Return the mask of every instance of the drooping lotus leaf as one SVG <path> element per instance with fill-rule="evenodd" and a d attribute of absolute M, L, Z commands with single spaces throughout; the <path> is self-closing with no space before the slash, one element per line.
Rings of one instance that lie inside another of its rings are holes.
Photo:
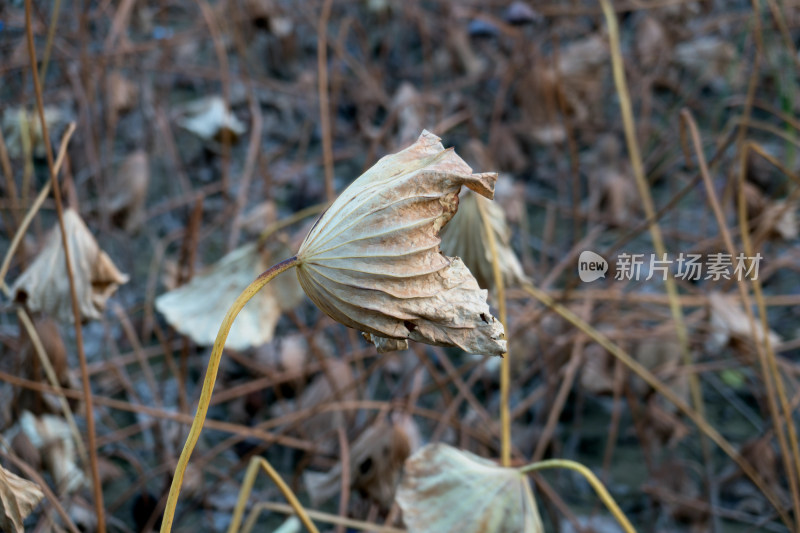
<path fill-rule="evenodd" d="M 470 353 L 502 355 L 506 350 L 503 327 L 490 313 L 485 290 L 480 289 L 475 279 L 460 258 L 446 257 L 440 250 L 440 230 L 456 213 L 460 188 L 465 186 L 488 198 L 492 198 L 496 173 L 473 174 L 471 168 L 451 149 L 445 150 L 435 135 L 425 131 L 415 143 L 403 151 L 384 157 L 351 184 L 319 219 L 302 244 L 298 253 L 297 275 L 307 295 L 328 315 L 347 326 L 363 331 L 381 351 L 405 348 L 409 339 L 435 345 L 459 347 Z"/>

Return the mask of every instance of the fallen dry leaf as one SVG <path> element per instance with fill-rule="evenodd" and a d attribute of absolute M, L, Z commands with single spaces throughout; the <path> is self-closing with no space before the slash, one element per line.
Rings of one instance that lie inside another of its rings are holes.
<path fill-rule="evenodd" d="M 126 157 L 112 178 L 110 190 L 111 195 L 107 203 L 108 210 L 121 224 L 126 231 L 131 231 L 140 225 L 143 219 L 143 208 L 145 203 L 150 176 L 149 159 L 147 153 L 142 150 L 137 150 Z"/>
<path fill-rule="evenodd" d="M 575 80 L 580 79 L 595 78 L 599 71 L 607 67 L 609 53 L 607 37 L 600 34 L 594 34 L 570 43 L 559 53 L 558 66 L 561 75 L 568 79 Z"/>
<path fill-rule="evenodd" d="M 529 159 L 529 155 L 511 128 L 498 128 L 497 133 L 490 138 L 491 161 L 497 161 L 496 165 L 478 165 L 479 167 L 488 168 L 499 168 L 505 171 L 517 173 L 522 173 L 530 163 Z M 498 188 L 501 183 L 513 181 L 513 177 L 510 176 L 504 177 L 501 172 L 501 180 L 498 181 Z M 472 143 L 468 146 L 472 147 Z M 485 147 L 484 150 L 488 151 Z"/>
<path fill-rule="evenodd" d="M 605 349 L 596 344 L 589 344 L 584 351 L 584 355 L 579 382 L 583 389 L 593 394 L 600 395 L 612 394 L 614 390 L 614 359 Z"/>
<path fill-rule="evenodd" d="M 486 58 L 476 53 L 472 46 L 466 26 L 463 24 L 452 24 L 447 26 L 447 37 L 448 51 L 451 51 L 453 61 L 458 67 L 470 77 L 478 77 L 489 68 L 489 63 Z"/>
<path fill-rule="evenodd" d="M 423 130 L 425 126 L 425 108 L 420 94 L 410 82 L 403 82 L 394 94 L 391 105 L 397 114 L 397 127 L 396 146 L 406 146 L 415 141 L 419 131 Z"/>
<path fill-rule="evenodd" d="M 100 319 L 107 301 L 120 285 L 128 282 L 128 276 L 119 271 L 110 258 L 99 246 L 88 228 L 75 210 L 66 208 L 63 217 L 70 253 L 71 263 L 81 320 Z M 15 300 L 25 303 L 30 310 L 43 312 L 63 322 L 72 322 L 74 318 L 71 305 L 70 289 L 60 231 L 57 224 L 48 234 L 41 250 L 35 259 L 15 282 L 12 288 Z"/>
<path fill-rule="evenodd" d="M 44 415 L 37 417 L 27 411 L 22 413 L 19 419 L 18 428 L 24 434 L 35 449 L 39 451 L 43 465 L 52 475 L 60 493 L 65 494 L 71 493 L 86 485 L 87 480 L 77 462 L 77 454 L 70 427 L 63 418 L 53 415 Z"/>
<path fill-rule="evenodd" d="M 800 223 L 797 216 L 798 206 L 797 202 L 793 203 L 786 200 L 779 200 L 770 203 L 764 207 L 759 226 L 770 235 L 775 235 L 786 241 L 791 241 L 797 238 L 800 233 Z"/>
<path fill-rule="evenodd" d="M 787 241 L 795 240 L 800 234 L 800 223 L 797 218 L 798 202 L 787 199 L 773 200 L 761 191 L 761 187 L 746 180 L 743 185 L 747 219 L 756 230 L 759 235 L 770 237 L 777 237 Z M 753 171 L 748 170 L 752 176 Z"/>
<path fill-rule="evenodd" d="M 43 493 L 38 485 L 16 475 L 0 466 L 0 530 L 12 533 L 24 533 L 23 521 L 39 503 L 43 498 Z"/>
<path fill-rule="evenodd" d="M 495 284 L 493 265 L 494 261 L 483 217 L 481 211 L 489 218 L 494 237 L 500 270 L 506 287 L 520 284 L 527 279 L 520 263 L 510 243 L 511 232 L 507 225 L 504 212 L 500 206 L 470 191 L 466 191 L 460 195 L 458 210 L 451 220 L 441 231 L 441 251 L 448 256 L 460 257 L 481 286 L 488 289 L 494 288 Z"/>
<path fill-rule="evenodd" d="M 744 443 L 741 448 L 742 457 L 755 467 L 764 480 L 767 486 L 774 488 L 778 494 L 783 491 L 781 480 L 785 471 L 783 468 L 783 463 L 780 456 L 776 450 L 773 441 L 775 438 L 774 434 L 768 433 L 761 436 L 753 437 Z M 740 469 L 737 475 L 741 474 Z"/>
<path fill-rule="evenodd" d="M 667 338 L 656 336 L 650 338 L 646 338 L 639 341 L 635 349 L 634 357 L 640 364 L 660 378 L 684 401 L 689 401 L 688 390 L 688 378 L 686 374 L 679 371 L 682 361 L 682 350 L 676 338 L 672 337 Z M 638 377 L 632 377 L 632 388 L 642 396 L 652 391 L 650 387 L 645 381 Z M 664 400 L 659 394 L 660 401 L 664 402 L 662 406 L 671 412 L 675 412 L 675 406 Z"/>
<path fill-rule="evenodd" d="M 307 295 L 328 315 L 347 326 L 365 331 L 381 350 L 388 347 L 380 338 L 393 339 L 391 349 L 405 347 L 407 339 L 443 346 L 457 346 L 468 352 L 501 355 L 506 349 L 503 327 L 490 313 L 486 300 L 486 291 L 480 289 L 475 279 L 460 259 L 447 257 L 439 251 L 439 230 L 452 218 L 458 207 L 458 195 L 462 184 L 491 199 L 496 173 L 475 174 L 451 149 L 445 150 L 435 135 L 424 131 L 415 144 L 403 151 L 383 158 L 348 187 L 319 219 L 302 244 L 298 253 L 297 275 Z"/>
<path fill-rule="evenodd" d="M 507 22 L 514 25 L 519 25 L 536 23 L 540 22 L 544 19 L 542 15 L 536 11 L 525 2 L 517 0 L 511 3 L 504 12 L 503 19 Z"/>
<path fill-rule="evenodd" d="M 11 108 L 4 111 L 2 128 L 6 136 L 6 142 L 8 153 L 13 157 L 20 157 L 26 155 L 26 144 L 36 157 L 44 157 L 46 148 L 41 130 L 39 114 L 34 110 L 29 112 L 24 108 Z M 68 120 L 66 113 L 55 107 L 47 106 L 44 110 L 45 122 L 52 139 L 61 128 L 67 124 Z"/>
<path fill-rule="evenodd" d="M 267 227 L 276 222 L 278 216 L 277 209 L 274 201 L 267 200 L 258 204 L 242 215 L 241 220 L 241 228 L 245 231 L 259 236 Z"/>
<path fill-rule="evenodd" d="M 279 343 L 279 350 L 277 350 L 275 359 L 270 366 L 290 374 L 299 376 L 304 374 L 304 370 L 310 358 L 309 347 L 308 342 L 305 336 L 301 334 L 292 334 L 281 337 Z"/>
<path fill-rule="evenodd" d="M 702 497 L 702 490 L 689 464 L 685 460 L 667 459 L 656 468 L 652 475 L 652 479 L 645 484 L 645 490 L 653 495 L 655 500 L 662 505 L 667 513 L 677 521 L 686 526 L 682 530 L 688 533 L 696 533 L 709 531 L 708 514 L 706 510 L 686 502 L 693 502 Z"/>
<path fill-rule="evenodd" d="M 607 134 L 599 138 L 594 149 L 585 156 L 590 190 L 589 198 L 587 202 L 588 212 L 593 215 L 602 214 L 614 225 L 624 225 L 642 208 L 638 193 L 634 184 L 633 172 L 628 161 L 622 158 L 622 151 L 620 141 L 615 135 Z"/>
<path fill-rule="evenodd" d="M 516 92 L 515 97 L 529 124 L 534 126 L 526 130 L 535 142 L 547 145 L 563 143 L 567 137 L 563 114 L 569 115 L 573 125 L 592 121 L 598 115 L 602 113 L 602 106 L 596 95 L 602 93 L 602 85 L 608 77 L 607 71 L 609 63 L 607 38 L 599 33 L 571 42 L 559 50 L 557 58 L 543 58 L 523 76 Z"/>
<path fill-rule="evenodd" d="M 666 64 L 671 48 L 666 30 L 663 25 L 656 17 L 650 16 L 646 16 L 637 23 L 635 42 L 635 49 L 642 68 L 647 71 L 651 71 L 662 65 Z"/>
<path fill-rule="evenodd" d="M 676 408 L 662 399 L 661 395 L 653 395 L 647 402 L 644 414 L 643 423 L 644 432 L 648 437 L 648 442 L 664 444 L 671 448 L 673 448 L 691 433 L 689 429 L 676 412 Z M 687 385 L 684 390 L 688 401 L 688 380 L 667 383 L 675 391 L 674 383 Z"/>
<path fill-rule="evenodd" d="M 700 83 L 716 82 L 731 74 L 730 70 L 734 65 L 738 55 L 735 46 L 731 43 L 717 36 L 707 36 L 678 44 L 674 50 L 674 61 L 680 66 L 696 77 Z"/>
<path fill-rule="evenodd" d="M 109 109 L 116 115 L 123 114 L 133 109 L 136 104 L 138 97 L 138 88 L 118 71 L 113 71 L 106 77 L 106 86 Z"/>
<path fill-rule="evenodd" d="M 382 420 L 370 426 L 351 444 L 349 459 L 351 487 L 361 493 L 369 500 L 379 505 L 382 509 L 387 510 L 391 507 L 404 463 L 413 450 L 411 436 L 408 427 L 410 417 L 399 423 Z M 303 478 L 314 506 L 336 495 L 340 488 L 343 464 L 339 462 L 327 473 L 305 471 Z"/>
<path fill-rule="evenodd" d="M 41 454 L 37 448 L 32 444 L 30 440 L 24 432 L 18 430 L 19 426 L 13 426 L 5 436 L 11 436 L 10 440 L 11 448 L 18 457 L 26 463 L 34 467 L 40 466 L 42 462 Z M 15 418 L 19 421 L 19 415 Z"/>
<path fill-rule="evenodd" d="M 349 364 L 340 360 L 333 359 L 326 361 L 327 372 L 323 372 L 315 377 L 296 402 L 289 401 L 276 405 L 273 411 L 273 417 L 279 416 L 299 411 L 312 410 L 337 401 L 352 401 L 357 399 L 357 392 L 355 386 L 355 377 Z M 353 410 L 336 410 L 334 411 L 323 411 L 307 416 L 297 425 L 292 424 L 303 437 L 315 443 L 320 453 L 326 454 L 333 453 L 336 448 L 338 441 L 336 430 L 341 427 L 346 429 L 353 418 Z"/>
<path fill-rule="evenodd" d="M 55 320 L 46 316 L 38 316 L 33 319 L 35 331 L 41 342 L 45 353 L 52 366 L 60 385 L 66 388 L 71 388 L 75 385 L 73 377 L 70 373 L 67 350 Z M 45 413 L 60 413 L 62 408 L 57 395 L 27 388 L 17 388 L 12 407 L 14 414 L 27 410 L 37 415 Z M 23 326 L 20 330 L 20 345 L 17 375 L 39 382 L 48 382 L 39 357 L 35 351 L 35 347 L 27 329 Z M 69 403 L 75 408 L 75 401 Z"/>
<path fill-rule="evenodd" d="M 727 295 L 712 292 L 709 296 L 710 332 L 706 345 L 709 350 L 716 352 L 733 340 L 748 340 L 761 343 L 765 341 L 765 332 L 758 317 L 754 315 L 755 327 L 755 335 L 751 329 L 748 318 L 737 296 Z M 773 347 L 781 342 L 781 336 L 769 329 L 766 333 Z"/>
<path fill-rule="evenodd" d="M 536 143 L 547 145 L 558 144 L 566 141 L 566 131 L 559 104 L 562 99 L 566 100 L 563 84 L 559 84 L 559 73 L 551 64 L 534 66 L 527 75 L 523 77 L 515 96 L 519 106 L 525 117 L 525 122 L 533 126 L 528 133 Z M 578 102 L 578 105 L 572 108 L 582 119 L 587 115 L 584 104 Z"/>
<path fill-rule="evenodd" d="M 158 297 L 155 302 L 156 308 L 176 330 L 189 337 L 199 345 L 208 346 L 213 344 L 220 324 L 228 308 L 245 288 L 259 275 L 271 266 L 273 257 L 279 259 L 290 255 L 282 243 L 272 242 L 269 251 L 260 251 L 256 243 L 247 244 L 229 253 L 208 269 L 195 277 L 188 283 Z M 233 325 L 225 347 L 236 350 L 243 350 L 269 342 L 273 338 L 275 327 L 284 309 L 293 309 L 303 297 L 294 277 L 284 274 L 258 292 L 241 311 Z"/>
<path fill-rule="evenodd" d="M 538 533 L 544 530 L 527 476 L 515 469 L 501 467 L 489 460 L 444 444 L 439 443 L 426 445 L 405 462 L 405 470 L 396 499 L 403 512 L 403 518 L 409 532 L 465 533 L 490 531 L 494 533 Z"/>
<path fill-rule="evenodd" d="M 220 140 L 228 136 L 233 141 L 245 132 L 247 128 L 230 110 L 223 99 L 218 96 L 211 96 L 190 102 L 181 110 L 182 114 L 178 121 L 179 125 L 205 140 Z"/>

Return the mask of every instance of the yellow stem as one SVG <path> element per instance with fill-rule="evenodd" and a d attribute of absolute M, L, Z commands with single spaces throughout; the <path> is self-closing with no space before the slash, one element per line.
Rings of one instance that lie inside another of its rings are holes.
<path fill-rule="evenodd" d="M 562 468 L 572 470 L 581 474 L 593 488 L 599 497 L 614 516 L 620 524 L 626 533 L 636 533 L 634 528 L 600 480 L 596 477 L 592 471 L 582 464 L 574 461 L 563 459 L 551 459 L 530 464 L 519 469 L 519 472 L 524 474 L 545 469 L 554 468 Z"/>
<path fill-rule="evenodd" d="M 318 521 L 334 525 L 341 525 L 349 528 L 372 533 L 408 533 L 405 529 L 387 526 L 383 526 L 370 522 L 363 521 L 314 510 L 309 510 L 307 515 Z M 258 502 L 254 507 L 241 533 L 249 533 L 253 528 L 255 521 L 260 513 L 264 511 L 271 511 L 286 514 L 291 514 L 295 510 L 289 505 L 272 502 Z"/>
<path fill-rule="evenodd" d="M 651 222 L 649 229 L 656 254 L 661 259 L 666 259 L 666 248 L 658 221 L 654 202 L 645 173 L 643 161 L 638 143 L 632 106 L 624 69 L 620 43 L 620 33 L 616 14 L 613 9 L 611 0 L 600 0 L 608 30 L 613 76 L 618 96 L 630 162 L 647 220 Z M 689 343 L 688 333 L 675 280 L 670 276 L 665 276 L 664 283 L 669 300 L 669 305 L 684 365 L 688 367 L 693 364 Z M 688 379 L 691 401 L 699 417 L 705 418 L 705 411 L 700 380 L 696 374 L 690 373 Z M 710 476 L 711 454 L 710 447 L 706 439 L 700 434 L 700 444 L 707 471 Z M 714 496 L 709 487 L 710 497 L 713 504 Z"/>
<path fill-rule="evenodd" d="M 262 457 L 253 457 L 250 462 L 243 483 L 235 509 L 233 518 L 229 527 L 228 533 L 237 533 L 241 524 L 244 511 L 247 501 L 252 490 L 259 467 L 264 469 L 268 475 L 281 491 L 298 516 L 300 520 L 311 533 L 318 533 L 317 529 L 311 520 L 308 514 L 291 489 L 285 482 L 277 471 L 275 471 L 268 461 Z"/>
<path fill-rule="evenodd" d="M 780 415 L 775 397 L 775 386 L 777 386 L 791 425 L 791 413 L 788 409 L 785 394 L 780 394 L 782 390 L 782 379 L 775 367 L 770 374 L 769 356 L 765 353 L 765 349 L 772 351 L 768 335 L 764 335 L 764 343 L 754 342 L 764 379 L 766 398 L 786 470 L 795 513 L 800 512 L 800 492 L 798 488 L 796 475 L 780 419 Z M 702 144 L 696 123 L 690 112 L 685 109 L 680 112 L 681 127 L 687 129 L 697 156 L 699 171 L 706 189 L 708 200 L 720 229 L 722 239 L 731 257 L 736 257 L 736 251 L 731 233 L 727 227 L 722 207 L 714 187 L 702 149 Z M 758 333 L 749 293 L 746 279 L 740 278 L 737 283 L 740 295 L 754 339 L 758 339 Z M 752 254 L 750 243 L 747 217 L 744 204 L 740 201 L 740 219 L 743 245 L 748 254 Z M 759 312 L 761 316 L 763 331 L 768 331 L 765 308 L 761 307 Z M 744 148 L 740 157 L 740 168 L 745 170 L 748 150 Z M 760 285 L 755 277 L 752 281 L 758 297 Z M 739 197 L 743 200 L 743 185 L 739 182 Z M 740 170 L 740 181 L 742 181 L 744 170 Z M 773 385 L 772 380 L 778 382 Z"/>
<path fill-rule="evenodd" d="M 314 205 L 304 208 L 285 218 L 268 225 L 260 235 L 258 239 L 258 244 L 263 245 L 267 240 L 270 237 L 278 231 L 295 223 L 309 216 L 322 212 L 328 207 L 329 203 L 327 202 Z"/>
<path fill-rule="evenodd" d="M 236 317 L 247 302 L 251 299 L 268 283 L 279 274 L 297 265 L 298 260 L 295 256 L 271 267 L 244 289 L 231 306 L 223 320 L 214 343 L 200 397 L 197 410 L 186 441 L 178 461 L 170 489 L 160 532 L 165 533 L 171 531 L 172 524 L 183 479 L 188 462 L 193 450 L 197 443 L 205 420 L 214 386 L 225 342 Z"/>
<path fill-rule="evenodd" d="M 495 235 L 490 218 L 486 212 L 481 198 L 476 198 L 478 209 L 484 225 L 484 229 L 492 256 L 492 266 L 500 321 L 506 333 L 506 339 L 508 343 L 507 313 L 503 280 Z M 500 388 L 501 447 L 501 464 L 506 467 L 510 466 L 511 460 L 511 435 L 509 401 L 510 377 L 510 370 L 509 366 L 510 354 L 507 350 L 501 361 Z"/>
<path fill-rule="evenodd" d="M 800 486 L 800 448 L 793 416 L 793 411 L 788 400 L 782 376 L 777 365 L 776 355 L 768 334 L 767 311 L 761 284 L 756 275 L 751 280 L 761 321 L 761 326 L 763 333 L 763 347 L 766 351 L 766 361 L 773 378 L 783 414 L 786 419 L 787 431 L 791 448 L 791 461 L 787 451 L 783 451 L 784 462 L 790 482 L 797 481 Z M 746 201 L 744 193 L 744 183 L 747 158 L 747 154 L 754 143 L 748 142 L 745 146 L 740 162 L 740 171 L 738 175 L 738 193 L 737 204 L 742 242 L 747 257 L 753 256 L 754 249 L 750 234 Z M 780 438 L 783 432 L 779 414 L 774 417 L 775 432 Z M 743 300 L 747 312 L 751 313 L 748 300 Z M 800 513 L 800 509 L 795 501 L 795 514 Z M 769 381 L 769 376 L 764 372 L 765 383 Z"/>
<path fill-rule="evenodd" d="M 780 515 L 783 521 L 788 524 L 792 523 L 778 498 L 757 471 L 731 444 L 696 411 L 680 398 L 668 387 L 630 355 L 570 310 L 559 303 L 547 293 L 530 284 L 525 284 L 521 287 L 532 296 L 567 320 L 600 345 L 674 405 L 695 423 L 701 432 L 707 436 L 723 450 L 732 459 L 763 493 Z"/>

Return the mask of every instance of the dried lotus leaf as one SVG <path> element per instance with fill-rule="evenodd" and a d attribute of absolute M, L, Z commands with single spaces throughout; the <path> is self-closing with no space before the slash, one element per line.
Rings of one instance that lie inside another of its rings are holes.
<path fill-rule="evenodd" d="M 326 362 L 327 369 L 315 377 L 297 401 L 287 401 L 275 406 L 272 413 L 274 417 L 300 412 L 314 413 L 303 417 L 302 421 L 292 425 L 299 435 L 315 443 L 319 453 L 330 454 L 334 452 L 338 443 L 337 436 L 337 428 L 346 429 L 353 419 L 353 412 L 348 410 L 320 411 L 320 408 L 332 402 L 342 402 L 355 401 L 357 397 L 355 377 L 349 364 L 340 360 L 332 359 Z"/>
<path fill-rule="evenodd" d="M 404 463 L 412 451 L 412 446 L 415 438 L 413 424 L 407 419 L 395 423 L 382 419 L 369 427 L 350 445 L 349 464 L 349 477 L 352 488 L 359 491 L 384 509 L 390 509 Z M 315 505 L 332 497 L 340 491 L 343 463 L 339 462 L 327 473 L 312 472 L 308 471 L 304 473 L 304 482 Z"/>
<path fill-rule="evenodd" d="M 755 323 L 755 334 L 751 328 L 748 317 L 740 302 L 739 297 L 712 292 L 709 296 L 710 312 L 710 335 L 706 344 L 709 349 L 716 351 L 728 344 L 732 339 L 747 340 L 763 344 L 766 336 L 772 346 L 779 344 L 782 340 L 780 336 L 772 330 L 765 331 L 757 316 L 754 317 Z"/>
<path fill-rule="evenodd" d="M 471 168 L 451 149 L 445 150 L 437 137 L 425 131 L 411 147 L 383 158 L 349 186 L 320 218 L 304 240 L 298 253 L 297 275 L 304 290 L 319 308 L 337 321 L 366 333 L 383 348 L 392 348 L 379 337 L 397 340 L 396 347 L 408 339 L 435 345 L 460 347 L 467 352 L 500 355 L 506 351 L 503 327 L 490 313 L 485 295 L 461 259 L 448 257 L 441 253 L 439 232 L 458 209 L 458 193 L 463 185 L 491 199 L 496 178 L 494 173 L 473 174 Z"/>
<path fill-rule="evenodd" d="M 184 116 L 179 119 L 179 125 L 206 141 L 228 138 L 234 140 L 243 134 L 247 129 L 244 123 L 242 123 L 230 109 L 224 100 L 218 96 L 211 96 L 191 102 L 184 107 Z"/>
<path fill-rule="evenodd" d="M 20 477 L 6 470 L 0 465 L 0 530 L 12 533 L 24 533 L 23 521 L 39 503 L 43 498 L 43 493 L 37 484 Z"/>
<path fill-rule="evenodd" d="M 488 218 L 494 235 L 500 268 L 504 284 L 510 286 L 520 284 L 526 280 L 521 264 L 510 244 L 510 233 L 503 210 L 496 204 L 469 191 L 461 194 L 459 210 L 442 232 L 442 250 L 444 254 L 461 257 L 482 288 L 494 288 L 493 259 L 485 224 L 481 214 L 481 209 Z"/>
<path fill-rule="evenodd" d="M 136 86 L 118 71 L 114 71 L 107 76 L 106 81 L 106 86 L 109 109 L 116 115 L 126 113 L 132 110 L 136 104 L 138 99 L 138 90 Z"/>
<path fill-rule="evenodd" d="M 155 302 L 156 307 L 174 328 L 200 345 L 208 346 L 214 343 L 219 325 L 222 321 L 228 308 L 245 288 L 259 275 L 270 267 L 270 254 L 262 253 L 254 242 L 229 253 L 204 272 L 196 276 L 188 283 L 158 297 Z M 300 302 L 301 295 L 297 289 L 291 290 L 298 285 L 291 275 L 281 275 L 255 295 L 239 314 L 226 341 L 226 347 L 235 350 L 243 350 L 269 342 L 273 337 L 274 331 L 283 309 L 291 309 Z"/>
<path fill-rule="evenodd" d="M 150 179 L 149 159 L 146 152 L 138 149 L 126 157 L 112 178 L 111 194 L 107 204 L 109 210 L 128 232 L 137 228 L 144 218 L 143 211 Z"/>
<path fill-rule="evenodd" d="M 490 531 L 496 533 L 540 533 L 544 530 L 527 476 L 515 469 L 501 467 L 491 461 L 441 443 L 426 445 L 406 461 L 404 476 L 398 489 L 396 499 L 403 512 L 403 518 L 409 532 L 466 533 Z"/>
<path fill-rule="evenodd" d="M 128 282 L 128 276 L 119 271 L 105 252 L 101 249 L 78 213 L 71 209 L 65 209 L 63 219 L 69 247 L 72 271 L 82 320 L 100 319 L 107 301 L 120 285 Z M 70 284 L 67 274 L 60 230 L 56 225 L 49 233 L 41 250 L 36 258 L 11 287 L 16 300 L 25 302 L 31 311 L 41 311 L 64 322 L 72 322 L 74 318 L 71 305 Z"/>
<path fill-rule="evenodd" d="M 69 494 L 86 487 L 87 479 L 78 463 L 77 451 L 71 430 L 65 419 L 59 416 L 49 415 L 36 416 L 25 410 L 20 416 L 18 426 L 20 430 L 39 453 L 44 467 L 49 471 L 62 494 Z"/>

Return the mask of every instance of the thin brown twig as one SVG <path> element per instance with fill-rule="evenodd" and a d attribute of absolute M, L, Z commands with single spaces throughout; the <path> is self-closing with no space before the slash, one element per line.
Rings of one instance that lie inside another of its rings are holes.
<path fill-rule="evenodd" d="M 621 54 L 620 35 L 617 19 L 612 7 L 612 0 L 600 0 L 608 29 L 614 81 L 619 98 L 619 103 L 628 150 L 628 154 L 636 184 L 644 209 L 646 218 L 655 220 L 649 228 L 654 248 L 658 257 L 664 259 L 667 253 L 660 226 L 655 219 L 656 209 L 645 173 L 637 137 L 632 107 Z M 673 278 L 667 276 L 664 283 L 669 299 L 670 309 L 678 342 L 680 347 L 683 363 L 687 365 L 692 364 L 692 357 L 689 347 L 688 333 L 683 310 L 681 306 L 677 287 Z M 705 410 L 700 381 L 696 375 L 689 375 L 689 386 L 692 403 L 699 417 L 705 418 Z M 709 468 L 712 463 L 710 447 L 706 438 L 701 434 L 700 443 L 705 465 Z M 715 501 L 715 495 L 709 486 L 709 499 Z"/>
<path fill-rule="evenodd" d="M 760 364 L 766 391 L 767 401 L 784 462 L 796 515 L 800 517 L 800 489 L 798 485 L 797 472 L 793 466 L 792 459 L 783 429 L 776 399 L 776 387 L 786 414 L 791 418 L 791 414 L 788 410 L 780 376 L 777 372 L 771 373 L 769 358 L 765 351 L 764 345 L 760 342 L 754 343 Z M 694 119 L 688 110 L 684 109 L 680 112 L 681 127 L 686 127 L 691 138 L 708 199 L 726 247 L 732 258 L 737 256 L 732 237 L 727 227 L 724 214 L 707 167 L 698 130 Z M 758 339 L 758 332 L 752 308 L 746 280 L 742 278 L 738 280 L 737 284 L 749 325 L 754 339 Z M 764 343 L 769 344 L 768 335 L 764 335 Z M 796 439 L 792 450 L 796 451 Z M 747 157 L 745 152 L 741 157 Z M 742 163 L 743 168 L 747 165 Z"/>
<path fill-rule="evenodd" d="M 567 398 L 572 388 L 577 373 L 581 366 L 584 359 L 583 354 L 585 343 L 585 337 L 580 335 L 574 340 L 572 352 L 569 361 L 563 369 L 563 376 L 560 377 L 561 383 L 557 394 L 540 437 L 537 442 L 531 461 L 535 462 L 541 460 L 551 440 L 566 403 Z M 591 309 L 591 302 L 587 301 L 583 307 L 587 315 Z"/>
<path fill-rule="evenodd" d="M 492 269 L 499 313 L 499 319 L 504 329 L 507 343 L 509 339 L 506 299 L 504 283 L 494 229 L 488 214 L 482 202 L 478 201 L 479 214 L 483 222 L 483 231 L 488 241 L 489 248 L 492 258 Z M 511 354 L 508 349 L 501 360 L 500 378 L 501 464 L 507 467 L 511 465 L 511 435 L 510 398 L 510 362 Z"/>
<path fill-rule="evenodd" d="M 14 222 L 14 227 L 9 230 L 14 232 L 20 223 L 19 199 L 15 181 L 14 180 L 12 169 L 6 146 L 4 135 L 0 128 L 0 166 L 2 168 L 6 186 L 6 194 L 10 201 L 10 206 L 12 218 Z"/>
<path fill-rule="evenodd" d="M 340 482 L 341 486 L 338 512 L 340 516 L 346 517 L 349 501 L 351 480 L 350 479 L 350 449 L 344 426 L 339 425 L 337 429 L 341 462 L 341 475 Z M 345 528 L 343 524 L 337 524 L 336 529 L 336 533 L 345 533 Z"/>
<path fill-rule="evenodd" d="M 62 244 L 64 251 L 66 272 L 69 280 L 70 292 L 76 339 L 76 344 L 80 365 L 85 402 L 88 442 L 94 501 L 97 523 L 97 532 L 102 533 L 106 532 L 102 487 L 99 473 L 93 403 L 86 358 L 83 343 L 81 321 L 68 241 L 65 229 L 61 194 L 44 113 L 44 105 L 41 86 L 38 74 L 36 55 L 32 24 L 32 0 L 25 0 L 25 9 L 27 42 L 37 106 L 53 191 L 56 204 L 56 208 Z"/>
<path fill-rule="evenodd" d="M 311 510 L 307 510 L 308 517 L 318 521 L 336 525 L 341 525 L 347 527 L 375 533 L 407 533 L 406 530 L 387 526 L 382 526 L 369 522 L 342 517 L 319 511 Z M 262 510 L 267 510 L 284 514 L 291 514 L 296 513 L 292 505 L 275 502 L 260 502 L 251 510 L 251 516 L 257 516 Z M 247 532 L 246 525 L 242 531 Z"/>
<path fill-rule="evenodd" d="M 328 95 L 327 45 L 327 26 L 330 18 L 332 6 L 332 0 L 325 0 L 320 17 L 318 28 L 317 53 L 318 69 L 318 89 L 320 113 L 320 122 L 322 133 L 326 197 L 328 202 L 332 202 L 335 198 L 332 141 L 332 136 Z"/>
<path fill-rule="evenodd" d="M 27 230 L 49 193 L 52 182 L 48 181 L 43 187 L 19 225 L 6 253 L 0 268 L 0 282 L 5 283 L 5 276 L 10 266 L 13 257 L 18 247 L 21 243 Z M 55 165 L 55 169 L 59 169 L 65 155 L 68 142 L 75 130 L 75 123 L 73 122 L 68 127 L 63 137 Z"/>
<path fill-rule="evenodd" d="M 742 470 L 762 492 L 779 513 L 783 521 L 788 525 L 792 524 L 791 520 L 777 497 L 754 467 L 714 428 L 701 416 L 653 374 L 617 345 L 610 341 L 608 337 L 584 321 L 573 312 L 533 285 L 524 285 L 523 288 L 532 296 L 581 330 L 615 357 L 674 405 L 697 425 L 700 430 L 720 447 Z"/>
<path fill-rule="evenodd" d="M 230 70 L 227 52 L 222 36 L 219 25 L 219 18 L 215 16 L 211 8 L 206 0 L 195 0 L 200 8 L 204 19 L 209 29 L 212 39 L 219 66 L 219 76 L 222 86 L 222 96 L 227 113 L 230 107 Z M 227 133 L 222 136 L 222 179 L 223 191 L 226 195 L 230 193 L 230 181 L 229 177 L 230 167 L 230 157 L 232 137 L 224 130 Z"/>

